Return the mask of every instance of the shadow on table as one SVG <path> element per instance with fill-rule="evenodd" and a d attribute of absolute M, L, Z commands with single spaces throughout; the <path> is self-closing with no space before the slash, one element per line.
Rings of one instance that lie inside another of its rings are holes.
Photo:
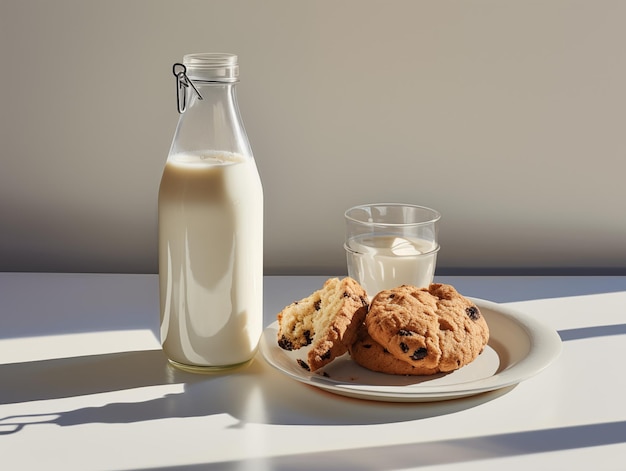
<path fill-rule="evenodd" d="M 612 324 L 610 325 L 606 325 L 566 329 L 560 330 L 558 333 L 562 341 L 568 341 L 594 337 L 599 337 L 617 335 L 622 335 L 626 334 L 626 324 Z"/>
<path fill-rule="evenodd" d="M 456 276 L 437 276 L 436 281 L 454 285 L 459 291 L 467 296 L 485 299 L 499 303 L 519 302 L 537 300 L 613 293 L 626 292 L 626 277 L 594 276 L 590 282 L 590 277 L 578 276 L 564 276 L 560 277 L 542 276 L 520 276 L 513 278 L 505 276 L 474 276 L 470 277 Z"/>
<path fill-rule="evenodd" d="M 177 370 L 168 364 L 161 350 L 151 350 L 13 364 L 0 365 L 0 404 L 23 404 L 30 401 L 44 401 L 149 387 L 145 392 L 150 397 L 150 386 L 183 385 L 184 391 L 163 394 L 163 389 L 154 389 L 151 399 L 135 402 L 114 402 L 96 407 L 86 407 L 74 410 L 59 410 L 67 403 L 51 402 L 49 411 L 35 415 L 0 417 L 0 434 L 10 434 L 40 423 L 50 423 L 65 426 L 93 423 L 128 423 L 167 418 L 208 416 L 218 414 L 230 414 L 242 426 L 246 423 L 337 425 L 351 425 L 400 422 L 453 413 L 493 400 L 513 389 L 508 388 L 467 398 L 431 403 L 405 404 L 376 402 L 342 397 L 293 381 L 274 370 L 259 355 L 247 366 L 230 373 L 196 375 Z"/>
<path fill-rule="evenodd" d="M 395 469 L 414 469 L 427 466 L 468 463 L 473 461 L 584 448 L 622 443 L 626 442 L 626 421 L 594 424 L 484 436 L 427 442 L 312 453 L 304 453 L 245 461 L 236 461 L 209 463 L 169 467 L 151 468 L 155 471 L 182 471 L 217 470 L 224 471 L 244 469 L 261 469 L 284 470 L 305 469 L 309 471 L 324 470 L 363 471 L 388 469 L 391 460 Z"/>
<path fill-rule="evenodd" d="M 0 405 L 24 404 L 33 401 L 50 401 L 50 409 L 36 415 L 0 417 L 0 434 L 10 434 L 40 423 L 52 423 L 61 426 L 68 426 L 91 423 L 129 423 L 168 418 L 208 416 L 227 413 L 237 421 L 234 426 L 242 426 L 246 423 L 260 423 L 290 425 L 353 425 L 376 424 L 410 421 L 459 412 L 494 400 L 511 391 L 512 387 L 464 398 L 430 403 L 386 403 L 341 397 L 297 382 L 275 371 L 258 355 L 249 365 L 228 373 L 197 375 L 171 368 L 160 349 L 0 365 Z M 564 341 L 600 336 L 626 334 L 626 324 L 566 330 L 559 332 Z M 63 409 L 65 402 L 56 400 L 100 394 L 112 393 L 109 404 L 70 410 Z M 135 394 L 129 397 L 150 398 L 133 402 L 116 402 L 115 392 L 140 389 L 145 388 L 139 396 Z M 163 385 L 182 386 L 173 392 L 163 393 Z M 570 431 L 577 438 L 578 428 Z"/>

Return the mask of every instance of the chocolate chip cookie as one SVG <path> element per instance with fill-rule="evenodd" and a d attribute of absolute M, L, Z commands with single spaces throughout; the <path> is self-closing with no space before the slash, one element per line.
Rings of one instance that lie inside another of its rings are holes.
<path fill-rule="evenodd" d="M 347 352 L 350 345 L 354 344 L 359 326 L 363 323 L 369 307 L 367 293 L 354 279 L 347 277 L 341 280 L 334 278 L 328 279 L 322 288 L 309 296 L 286 307 L 278 315 L 278 345 L 285 350 L 296 350 L 309 345 L 306 361 L 301 359 L 297 362 L 304 368 L 315 371 Z"/>
<path fill-rule="evenodd" d="M 452 286 L 443 284 L 432 284 L 427 288 L 418 288 L 406 285 L 378 293 L 372 301 L 365 323 L 369 336 L 397 359 L 422 370 L 436 372 L 447 372 L 455 370 L 473 361 L 483 350 L 489 340 L 489 329 L 477 306 L 459 293 Z"/>
<path fill-rule="evenodd" d="M 431 375 L 439 372 L 439 368 L 429 368 L 422 366 L 416 366 L 407 362 L 397 358 L 371 337 L 364 323 L 358 331 L 356 342 L 349 348 L 350 355 L 354 362 L 370 370 L 387 374 L 402 375 Z"/>

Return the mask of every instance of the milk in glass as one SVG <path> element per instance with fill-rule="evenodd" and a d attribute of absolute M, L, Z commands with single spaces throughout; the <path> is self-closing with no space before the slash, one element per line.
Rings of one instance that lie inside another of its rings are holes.
<path fill-rule="evenodd" d="M 367 235 L 350 239 L 347 243 L 347 263 L 349 276 L 359 281 L 371 298 L 384 289 L 390 289 L 405 284 L 413 285 L 419 287 L 427 287 L 432 281 L 435 269 L 438 246 L 433 241 L 393 235 Z"/>

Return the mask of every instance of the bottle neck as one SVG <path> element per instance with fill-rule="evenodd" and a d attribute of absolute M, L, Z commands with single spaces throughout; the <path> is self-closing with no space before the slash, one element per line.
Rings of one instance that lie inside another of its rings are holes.
<path fill-rule="evenodd" d="M 210 114 L 203 119 L 211 118 L 211 121 L 218 125 L 221 120 L 235 124 L 241 124 L 241 119 L 236 94 L 236 88 L 237 82 L 228 83 L 222 82 L 210 82 L 199 81 L 194 82 L 200 95 L 195 95 L 190 104 L 190 111 L 195 109 L 202 114 Z"/>
<path fill-rule="evenodd" d="M 235 91 L 237 82 L 219 82 L 199 80 L 193 80 L 193 84 L 198 93 L 196 93 L 192 90 L 187 91 L 188 97 L 189 109 L 196 107 L 225 107 L 232 112 L 238 112 L 237 108 L 236 93 Z"/>
<path fill-rule="evenodd" d="M 180 114 L 179 121 L 170 153 L 190 153 L 212 151 L 225 151 L 252 157 L 252 154 L 240 114 L 235 91 L 238 82 L 209 81 L 190 77 L 195 90 L 191 86 L 187 92 L 187 106 L 185 112 Z"/>

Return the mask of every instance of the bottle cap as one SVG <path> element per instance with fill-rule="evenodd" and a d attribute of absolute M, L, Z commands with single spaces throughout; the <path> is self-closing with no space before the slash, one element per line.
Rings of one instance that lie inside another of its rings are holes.
<path fill-rule="evenodd" d="M 188 54 L 183 57 L 183 63 L 187 68 L 187 75 L 191 80 L 221 82 L 237 82 L 239 73 L 238 59 L 236 55 L 227 53 L 197 53 L 195 54 Z"/>

